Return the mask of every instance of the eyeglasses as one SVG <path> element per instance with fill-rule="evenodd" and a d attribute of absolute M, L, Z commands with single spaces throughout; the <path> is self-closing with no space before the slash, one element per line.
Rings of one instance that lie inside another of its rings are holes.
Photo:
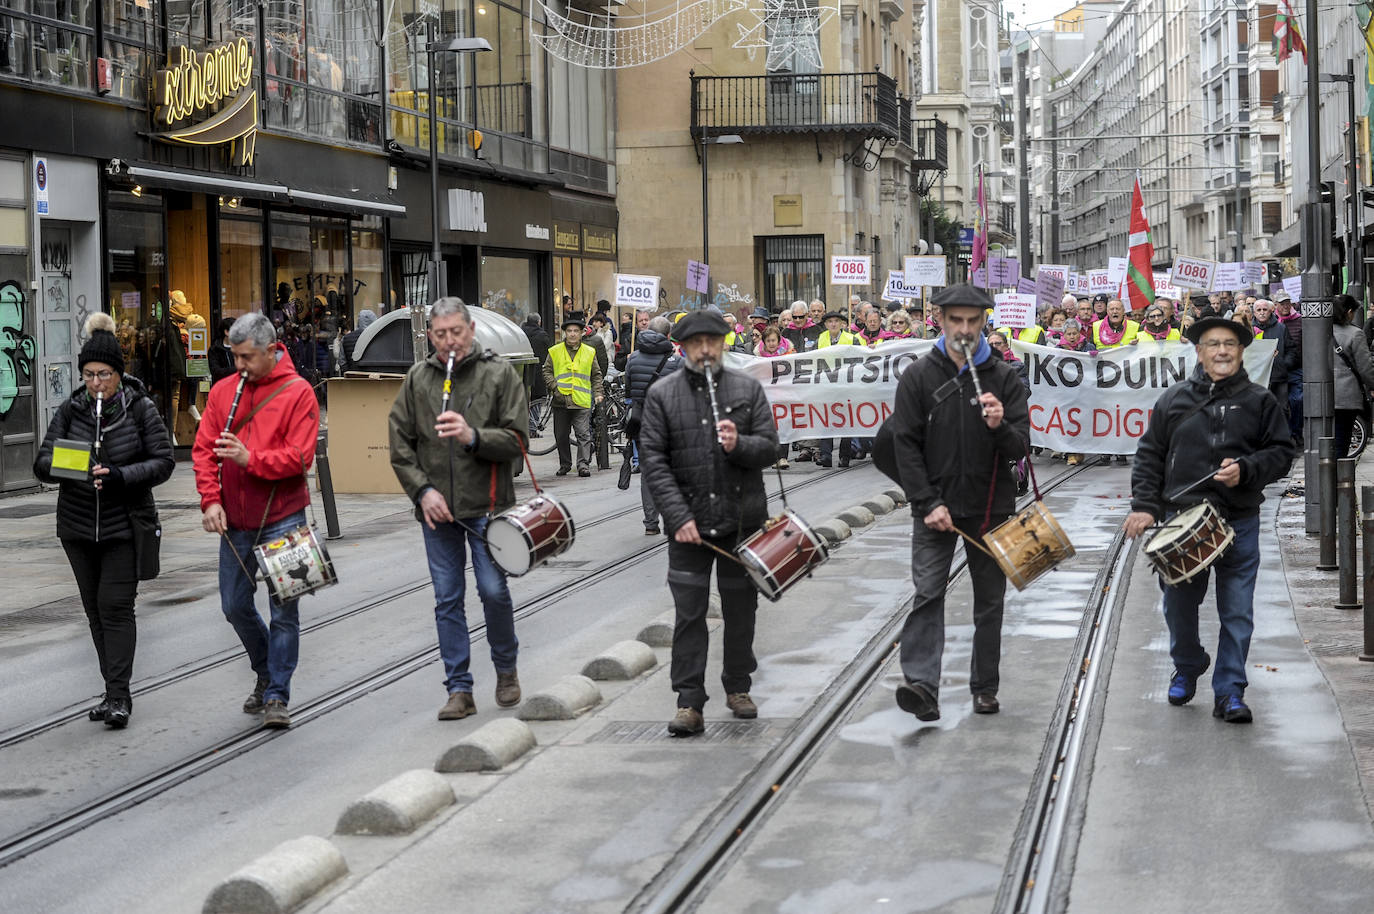
<path fill-rule="evenodd" d="M 1242 347 L 1239 341 L 1233 339 L 1231 340 L 1209 340 L 1199 343 L 1199 347 L 1210 350 L 1224 349 L 1227 350 L 1236 350 Z"/>
<path fill-rule="evenodd" d="M 96 380 L 107 381 L 115 377 L 115 373 L 110 370 L 104 370 L 97 372 L 83 371 L 81 375 L 83 381 L 90 382 Z"/>
<path fill-rule="evenodd" d="M 1009 348 L 1009 344 L 1004 341 L 993 341 L 989 344 L 994 348 L 1002 349 L 1005 348 Z"/>
<path fill-rule="evenodd" d="M 894 319 L 889 322 L 893 326 L 907 326 L 907 321 L 903 320 Z"/>

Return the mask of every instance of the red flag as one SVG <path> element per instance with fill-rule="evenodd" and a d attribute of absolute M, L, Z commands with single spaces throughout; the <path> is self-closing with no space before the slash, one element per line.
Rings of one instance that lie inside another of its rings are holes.
<path fill-rule="evenodd" d="M 1134 185 L 1131 209 L 1128 264 L 1126 282 L 1130 310 L 1134 311 L 1146 309 L 1155 299 L 1152 263 L 1154 251 L 1148 222 L 1144 208 L 1139 173 Z"/>
<path fill-rule="evenodd" d="M 976 272 L 987 261 L 988 247 L 988 224 L 984 183 L 983 169 L 980 165 L 977 204 L 977 214 L 975 224 L 975 231 L 972 252 L 971 272 Z"/>
<path fill-rule="evenodd" d="M 1277 43 L 1277 58 L 1279 62 L 1285 61 L 1295 50 L 1301 53 L 1305 64 L 1307 60 L 1307 50 L 1304 40 L 1299 32 L 1295 15 L 1289 0 L 1280 0 L 1280 5 L 1274 20 L 1273 36 Z"/>

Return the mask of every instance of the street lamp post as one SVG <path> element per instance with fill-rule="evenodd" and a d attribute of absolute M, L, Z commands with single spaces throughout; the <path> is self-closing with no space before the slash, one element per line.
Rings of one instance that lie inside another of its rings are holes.
<path fill-rule="evenodd" d="M 428 117 L 431 190 L 431 256 L 428 268 L 428 287 L 430 303 L 447 295 L 447 282 L 440 242 L 440 203 L 437 128 L 436 57 L 439 52 L 468 53 L 493 50 L 485 38 L 458 38 L 436 41 L 434 20 L 430 20 L 427 26 L 426 54 L 429 83 Z M 424 342 L 425 330 L 424 306 L 412 307 L 412 324 L 414 359 L 417 364 L 424 360 L 426 349 Z M 474 126 L 476 121 L 476 109 L 474 104 L 473 116 Z M 476 71 L 472 75 L 475 90 Z"/>
<path fill-rule="evenodd" d="M 1347 72 L 1343 74 L 1321 74 L 1322 82 L 1343 83 L 1346 89 L 1348 122 L 1347 141 L 1347 173 L 1349 204 L 1347 212 L 1346 242 L 1347 278 L 1350 285 L 1358 284 L 1363 291 L 1363 269 L 1361 209 L 1356 144 L 1355 98 L 1354 94 L 1355 78 L 1353 61 L 1347 61 Z M 1364 304 L 1361 294 L 1360 306 Z"/>
<path fill-rule="evenodd" d="M 745 141 L 738 134 L 728 134 L 712 137 L 706 135 L 706 129 L 703 125 L 701 139 L 702 212 L 703 263 L 709 266 L 710 262 L 709 241 L 709 202 L 708 179 L 708 147 L 713 144 L 741 144 Z"/>

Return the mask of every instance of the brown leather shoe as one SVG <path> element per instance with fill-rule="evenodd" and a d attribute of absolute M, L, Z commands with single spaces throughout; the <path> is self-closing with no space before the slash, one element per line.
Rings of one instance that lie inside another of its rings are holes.
<path fill-rule="evenodd" d="M 995 714 L 999 712 L 1000 706 L 997 697 L 991 693 L 979 693 L 974 695 L 972 700 L 974 713 L 981 714 Z"/>
<path fill-rule="evenodd" d="M 475 703 L 470 692 L 455 692 L 450 694 L 448 700 L 438 713 L 438 720 L 454 720 L 461 719 L 476 713 Z"/>
<path fill-rule="evenodd" d="M 755 719 L 758 714 L 758 709 L 748 693 L 733 693 L 726 696 L 726 707 L 732 711 L 735 717 L 741 719 Z"/>
<path fill-rule="evenodd" d="M 676 714 L 668 724 L 667 730 L 671 735 L 681 737 L 695 735 L 704 731 L 704 719 L 700 711 L 690 708 L 678 708 Z"/>
<path fill-rule="evenodd" d="M 514 707 L 520 703 L 522 695 L 517 670 L 512 670 L 508 672 L 497 672 L 497 683 L 495 693 L 495 700 L 499 707 L 506 708 Z"/>

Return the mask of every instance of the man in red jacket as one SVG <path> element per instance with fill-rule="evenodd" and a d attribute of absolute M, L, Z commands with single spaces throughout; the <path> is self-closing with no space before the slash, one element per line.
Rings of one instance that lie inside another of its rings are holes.
<path fill-rule="evenodd" d="M 269 594 L 270 630 L 254 606 L 256 564 L 253 548 L 303 524 L 309 495 L 306 473 L 313 458 L 319 423 L 318 407 L 309 383 L 299 376 L 284 346 L 278 342 L 272 322 L 257 312 L 236 319 L 228 334 L 236 372 L 212 387 L 192 453 L 205 530 L 222 536 L 219 560 L 219 582 L 222 610 L 244 646 L 257 679 L 253 691 L 242 707 L 245 713 L 265 711 L 264 727 L 285 729 L 291 725 L 288 710 L 290 680 L 297 663 L 299 636 L 298 600 L 278 604 Z M 230 412 L 241 378 L 244 386 L 232 418 Z"/>

